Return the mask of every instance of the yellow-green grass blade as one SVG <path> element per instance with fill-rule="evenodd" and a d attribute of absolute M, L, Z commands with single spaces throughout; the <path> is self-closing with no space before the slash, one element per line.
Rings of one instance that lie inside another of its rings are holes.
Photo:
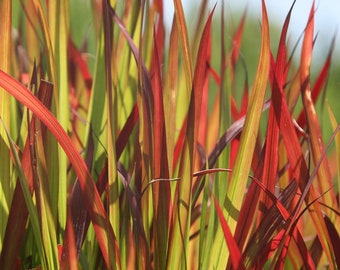
<path fill-rule="evenodd" d="M 242 131 L 239 148 L 235 162 L 227 193 L 228 197 L 226 203 L 227 217 L 228 223 L 232 232 L 235 230 L 237 217 L 231 215 L 231 209 L 235 209 L 239 211 L 242 204 L 242 199 L 240 195 L 245 193 L 248 178 L 259 127 L 260 119 L 267 85 L 270 67 L 270 46 L 269 29 L 267 13 L 264 1 L 262 1 L 262 39 L 260 57 L 254 84 L 251 92 L 249 106 L 247 112 L 243 131 Z"/>
<path fill-rule="evenodd" d="M 14 186 L 11 188 L 10 172 L 9 147 L 8 142 L 4 128 L 0 126 L 0 221 L 0 253 L 2 249 L 2 245 L 8 217 L 8 213 L 11 203 Z M 12 19 L 12 0 L 0 0 L 0 16 L 1 20 L 0 25 L 0 69 L 9 72 L 10 70 L 11 43 Z M 10 110 L 10 95 L 0 88 L 0 116 L 3 120 L 5 125 L 9 127 L 11 123 Z"/>
<path fill-rule="evenodd" d="M 54 217 L 51 212 L 51 203 L 49 187 L 48 185 L 47 168 L 42 135 L 41 122 L 37 119 L 34 123 L 34 128 L 29 131 L 30 148 L 33 171 L 33 178 L 35 190 L 37 209 L 38 207 L 38 215 L 40 220 L 40 224 L 43 246 L 46 258 L 48 269 L 59 269 L 56 233 Z"/>
<path fill-rule="evenodd" d="M 117 163 L 115 143 L 116 139 L 117 121 L 117 94 L 116 92 L 117 88 L 113 86 L 112 72 L 113 61 L 114 59 L 112 51 L 112 46 L 113 38 L 112 34 L 113 30 L 112 22 L 112 18 L 110 18 L 108 3 L 104 1 L 103 6 L 103 18 L 104 40 L 105 67 L 106 91 L 107 110 L 106 114 L 107 120 L 107 142 L 108 164 L 108 200 L 109 206 L 108 215 L 111 224 L 118 237 L 117 240 L 120 244 L 120 234 L 121 236 L 120 228 L 121 220 L 120 222 L 119 183 L 117 173 Z M 108 251 L 113 253 L 113 249 Z M 114 256 L 114 254 L 110 254 L 110 256 Z"/>
<path fill-rule="evenodd" d="M 164 114 L 166 138 L 167 152 L 169 167 L 169 174 L 172 178 L 174 169 L 173 164 L 175 142 L 176 126 L 176 115 L 172 112 L 176 111 L 177 90 L 178 78 L 178 30 L 173 20 L 169 42 L 170 42 L 169 48 L 168 59 L 168 67 L 165 78 L 163 99 L 164 107 Z"/>
<path fill-rule="evenodd" d="M 221 137 L 230 125 L 231 119 L 230 115 L 231 115 L 230 103 L 231 97 L 231 70 L 235 68 L 230 65 L 230 61 L 227 62 L 225 40 L 224 2 L 222 3 L 221 14 L 221 30 L 220 28 L 221 39 L 220 81 L 219 91 L 217 95 L 218 103 L 216 107 L 219 109 L 219 114 L 216 121 L 218 121 L 218 137 Z M 228 181 L 227 177 L 223 174 L 217 173 L 213 184 L 213 192 L 219 205 L 223 205 L 225 200 Z M 208 226 L 206 240 L 207 245 L 206 248 L 213 248 L 213 244 L 215 240 L 216 228 L 218 228 L 219 221 L 215 208 L 215 204 L 211 204 L 211 210 L 208 221 Z M 220 155 L 218 160 L 216 166 L 220 168 L 229 168 L 229 161 L 230 149 L 228 145 L 225 150 Z M 204 263 L 203 268 L 207 268 L 213 253 L 204 253 Z M 226 246 L 225 242 L 220 241 L 222 245 Z M 220 238 L 223 238 L 222 234 Z"/>
<path fill-rule="evenodd" d="M 103 160 L 100 158 L 105 154 L 105 150 L 100 143 L 105 143 L 107 134 L 106 130 L 106 124 L 107 118 L 104 112 L 107 111 L 106 104 L 107 106 L 105 88 L 106 90 L 105 67 L 104 37 L 103 30 L 102 28 L 101 31 L 97 46 L 96 61 L 94 70 L 93 83 L 88 109 L 88 114 L 87 122 L 91 124 L 91 131 L 90 130 L 90 125 L 87 125 L 87 129 L 85 133 L 84 140 L 85 144 L 87 143 L 90 131 L 93 132 L 95 136 L 94 145 L 94 159 L 98 164 L 93 164 L 94 167 L 98 166 L 99 171 L 103 165 Z"/>
<path fill-rule="evenodd" d="M 48 80 L 56 85 L 57 81 L 56 80 L 55 58 L 54 57 L 52 42 L 48 25 L 48 22 L 41 0 L 32 0 L 34 6 L 37 13 L 38 19 L 42 33 L 43 38 L 44 52 L 46 53 L 47 57 L 47 70 Z M 55 91 L 56 104 L 58 104 L 58 100 L 57 91 Z"/>
<path fill-rule="evenodd" d="M 59 122 L 63 128 L 67 131 L 69 127 L 69 122 L 70 116 L 68 103 L 69 105 L 68 64 L 68 48 L 69 26 L 69 1 L 62 0 L 60 1 L 51 1 L 48 6 L 50 33 L 56 67 L 56 83 L 57 89 L 55 89 L 58 95 L 59 105 L 57 117 Z M 66 211 L 67 191 L 67 169 L 68 163 L 66 154 L 63 152 L 61 147 L 58 147 L 58 156 L 54 163 L 58 162 L 58 172 L 55 176 L 51 175 L 51 194 L 53 215 L 58 216 L 59 221 L 62 231 L 65 229 L 67 215 Z"/>
<path fill-rule="evenodd" d="M 24 172 L 21 166 L 21 163 L 17 151 L 8 131 L 6 127 L 2 118 L 1 119 L 2 125 L 5 131 L 8 140 L 12 155 L 13 155 L 17 173 L 26 203 L 28 210 L 31 224 L 33 232 L 35 239 L 36 247 L 41 261 L 41 265 L 43 269 L 48 269 L 45 255 L 43 247 L 43 243 L 42 238 L 40 232 L 41 231 L 39 223 L 38 213 L 33 201 L 31 195 L 27 182 Z"/>
<path fill-rule="evenodd" d="M 232 233 L 234 233 L 237 223 L 238 214 L 240 210 L 243 200 L 243 196 L 246 192 L 246 187 L 254 150 L 255 148 L 263 104 L 269 75 L 270 65 L 270 46 L 269 29 L 267 13 L 264 1 L 262 1 L 262 37 L 261 48 L 258 66 L 254 83 L 250 97 L 249 105 L 246 116 L 243 130 L 241 135 L 239 147 L 229 185 L 227 189 L 227 197 L 225 201 L 226 211 L 226 219 Z M 217 232 L 211 254 L 213 254 L 210 261 L 210 268 L 214 267 L 221 268 L 226 266 L 228 258 L 228 250 L 223 238 L 223 233 L 221 228 L 219 225 Z"/>
<path fill-rule="evenodd" d="M 180 42 L 184 59 L 184 66 L 185 74 L 187 89 L 191 90 L 192 83 L 193 77 L 192 59 L 189 41 L 187 26 L 185 18 L 183 9 L 182 2 L 181 0 L 174 0 L 175 14 L 176 22 L 178 30 Z"/>
<path fill-rule="evenodd" d="M 340 194 L 340 135 L 338 132 L 335 137 L 335 148 L 337 160 L 337 172 L 338 170 L 337 178 L 338 190 L 338 194 Z M 335 131 L 338 125 L 338 123 L 331 107 L 329 103 L 330 102 L 327 102 L 327 106 L 328 112 L 332 126 L 333 130 Z M 339 200 L 338 204 L 340 205 L 340 198 L 339 196 Z"/>
<path fill-rule="evenodd" d="M 182 178 L 177 185 L 174 201 L 173 227 L 170 237 L 169 247 L 168 268 L 173 269 L 186 268 L 188 265 L 189 230 L 191 217 L 192 187 L 192 177 L 195 164 L 196 148 L 199 128 L 200 124 L 201 108 L 205 77 L 207 74 L 207 66 L 206 64 L 210 50 L 211 40 L 211 25 L 214 9 L 210 14 L 205 25 L 201 38 L 196 62 L 188 115 L 188 124 L 180 163 L 179 174 Z"/>

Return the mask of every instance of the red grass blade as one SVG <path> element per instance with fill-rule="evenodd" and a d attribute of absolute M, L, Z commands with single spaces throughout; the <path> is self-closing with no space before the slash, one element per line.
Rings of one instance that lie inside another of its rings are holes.
<path fill-rule="evenodd" d="M 222 209 L 220 207 L 215 197 L 214 198 L 214 204 L 223 230 L 224 236 L 228 246 L 231 255 L 230 256 L 231 262 L 234 269 L 245 269 L 241 262 L 241 253 L 238 246 L 233 237 L 230 229 L 223 215 Z"/>
<path fill-rule="evenodd" d="M 270 192 L 274 193 L 275 184 L 277 175 L 278 164 L 279 130 L 279 124 L 276 119 L 275 112 L 273 107 L 280 106 L 280 102 L 274 96 L 271 100 L 271 105 L 269 113 L 268 125 L 266 143 L 264 165 L 262 177 L 264 184 L 269 190 Z M 277 56 L 277 60 L 274 68 L 273 93 L 277 93 L 278 89 L 283 89 L 284 85 L 286 81 L 287 72 L 286 67 L 286 44 L 285 46 L 287 32 L 290 20 L 292 10 L 295 2 L 294 2 L 285 20 L 281 33 Z M 264 204 L 268 207 L 270 204 L 268 198 L 264 196 Z"/>
<path fill-rule="evenodd" d="M 163 98 L 162 77 L 161 78 L 160 53 L 157 48 L 164 45 L 156 40 L 157 36 L 156 32 L 154 30 L 154 46 L 152 58 L 152 63 L 150 71 L 152 75 L 152 81 L 151 81 L 154 100 L 153 115 L 154 119 L 153 134 L 153 179 L 160 178 L 169 179 L 169 169 L 167 155 L 164 155 L 167 151 L 166 143 L 165 122 Z M 155 219 L 154 220 L 155 251 L 160 255 L 155 258 L 155 268 L 162 269 L 166 267 L 166 263 L 169 228 L 169 214 L 171 202 L 170 185 L 169 181 L 163 181 L 161 182 L 157 182 L 152 185 L 153 189 L 153 203 Z"/>
<path fill-rule="evenodd" d="M 315 165 L 322 160 L 322 161 L 317 174 L 317 181 L 319 188 L 319 192 L 325 194 L 322 197 L 323 202 L 332 207 L 336 207 L 337 203 L 334 189 L 331 188 L 333 184 L 332 181 L 332 177 L 327 155 L 321 160 L 322 153 L 325 148 L 322 138 L 322 133 L 319 120 L 316 111 L 314 104 L 311 98 L 310 75 L 310 71 L 312 52 L 314 37 L 314 2 L 313 4 L 310 13 L 307 26 L 305 32 L 302 49 L 300 67 L 301 65 L 300 78 L 302 99 L 307 121 L 312 157 Z M 340 220 L 338 216 L 334 214 L 334 212 L 325 209 L 326 212 L 332 220 L 334 222 L 339 226 Z"/>
<path fill-rule="evenodd" d="M 172 221 L 174 225 L 173 229 L 170 233 L 170 240 L 168 262 L 168 268 L 178 268 L 181 264 L 181 254 L 187 250 L 187 245 L 183 246 L 181 243 L 181 239 L 188 236 L 188 222 L 190 222 L 190 213 L 192 180 L 192 176 L 194 168 L 196 155 L 196 147 L 200 122 L 202 100 L 205 78 L 208 72 L 207 63 L 209 52 L 209 44 L 211 41 L 211 24 L 214 9 L 210 14 L 205 25 L 200 42 L 191 93 L 190 102 L 188 113 L 188 124 L 180 163 L 179 174 L 182 179 L 177 185 L 177 188 L 174 201 L 179 205 L 175 208 Z"/>
<path fill-rule="evenodd" d="M 20 249 L 17 247 L 22 245 L 23 237 L 28 217 L 28 211 L 22 189 L 19 181 L 18 180 L 13 195 L 15 199 L 12 203 L 9 214 L 8 221 L 3 242 L 3 248 L 0 257 L 0 265 L 5 269 L 10 269 L 13 263 L 19 255 Z M 21 160 L 21 165 L 24 170 L 29 189 L 33 193 L 34 188 L 33 185 L 32 171 L 29 141 L 27 138 Z M 51 85 L 42 81 L 39 88 L 38 97 L 40 101 L 49 109 L 51 105 L 52 93 Z M 37 86 L 35 69 L 34 67 L 31 85 Z M 46 127 L 42 125 L 42 136 L 45 137 Z M 33 129 L 35 118 L 33 117 L 30 124 L 30 128 Z M 12 244 L 16 242 L 16 246 Z"/>
<path fill-rule="evenodd" d="M 322 90 L 325 85 L 327 81 L 331 65 L 331 62 L 335 45 L 335 39 L 333 39 L 330 51 L 329 50 L 328 56 L 316 80 L 312 90 L 311 93 L 311 97 L 314 104 L 317 100 L 322 91 Z M 306 123 L 306 119 L 305 112 L 303 109 L 297 119 L 297 122 L 301 127 L 305 127 Z"/>
<path fill-rule="evenodd" d="M 86 223 L 89 218 L 88 213 L 86 209 L 86 204 L 85 199 L 80 187 L 79 179 L 77 178 L 74 183 L 68 204 L 68 211 L 70 211 L 67 216 L 66 231 L 67 232 L 64 237 L 62 253 L 61 260 L 61 264 L 67 265 L 73 259 L 68 257 L 73 255 L 72 249 L 75 248 L 77 257 L 79 256 L 85 235 L 87 231 Z M 92 134 L 90 133 L 89 135 L 87 151 L 85 161 L 87 168 L 89 169 L 92 167 L 94 147 Z M 71 236 L 71 239 L 67 238 Z"/>
<path fill-rule="evenodd" d="M 120 262 L 118 247 L 112 227 L 107 224 L 107 219 L 105 211 L 91 175 L 88 170 L 83 159 L 75 148 L 72 142 L 57 120 L 40 102 L 40 101 L 18 82 L 2 71 L 0 71 L 0 85 L 21 103 L 26 106 L 42 121 L 55 137 L 65 152 L 73 166 L 76 173 L 79 178 L 83 192 L 86 198 L 87 209 L 89 212 L 103 256 L 108 267 L 114 267 L 116 261 L 119 266 Z M 115 258 L 108 258 L 109 250 L 110 249 L 115 251 Z"/>

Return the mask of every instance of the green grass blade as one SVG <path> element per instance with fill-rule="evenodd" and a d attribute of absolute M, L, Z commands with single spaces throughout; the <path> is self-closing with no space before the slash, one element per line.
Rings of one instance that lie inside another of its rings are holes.
<path fill-rule="evenodd" d="M 51 210 L 52 203 L 50 197 L 49 184 L 47 174 L 47 167 L 43 143 L 41 122 L 37 119 L 33 127 L 29 132 L 29 135 L 32 165 L 33 167 L 33 178 L 35 190 L 37 208 L 40 221 L 42 240 L 47 262 L 47 267 L 50 269 L 59 269 L 58 257 L 55 222 Z"/>
<path fill-rule="evenodd" d="M 250 96 L 249 106 L 247 112 L 246 117 L 234 166 L 229 185 L 227 189 L 227 197 L 225 202 L 226 206 L 226 219 L 232 233 L 234 233 L 237 223 L 238 216 L 243 200 L 241 194 L 245 194 L 247 182 L 257 137 L 262 108 L 264 103 L 264 98 L 268 81 L 270 68 L 270 46 L 269 29 L 267 13 L 264 1 L 262 1 L 262 39 L 260 57 L 254 84 Z M 225 267 L 227 265 L 228 255 L 227 257 L 228 251 L 222 235 L 223 233 L 220 226 L 218 229 L 212 251 L 213 256 L 210 261 L 210 268 L 214 267 L 221 268 Z"/>
<path fill-rule="evenodd" d="M 43 247 L 43 243 L 42 238 L 40 233 L 41 229 L 39 223 L 38 213 L 33 201 L 31 195 L 23 169 L 22 169 L 20 160 L 18 156 L 17 150 L 15 148 L 14 142 L 13 142 L 3 121 L 1 117 L 2 126 L 4 127 L 6 134 L 11 150 L 11 152 L 14 158 L 17 173 L 18 173 L 20 184 L 22 188 L 25 199 L 26 204 L 29 212 L 30 218 L 35 239 L 36 246 L 41 261 L 42 269 L 48 269 L 45 255 Z"/>
<path fill-rule="evenodd" d="M 14 189 L 14 187 L 11 187 L 10 174 L 9 147 L 5 131 L 1 126 L 0 128 L 0 221 L 0 250 L 1 252 L 8 217 L 8 213 L 10 206 Z M 11 42 L 12 14 L 12 1 L 8 0 L 0 1 L 0 16 L 1 20 L 0 27 L 0 69 L 9 72 L 10 70 Z M 0 114 L 6 126 L 10 127 L 11 118 L 10 115 L 10 95 L 0 88 Z"/>
<path fill-rule="evenodd" d="M 233 172 L 230 181 L 230 185 L 227 193 L 228 201 L 226 209 L 228 213 L 228 217 L 227 220 L 232 232 L 235 230 L 237 217 L 231 216 L 231 209 L 234 208 L 239 211 L 243 200 L 239 198 L 240 194 L 244 194 L 250 169 L 254 149 L 259 128 L 259 124 L 261 116 L 260 112 L 262 111 L 269 73 L 270 67 L 270 46 L 269 29 L 267 13 L 264 1 L 262 1 L 262 40 L 260 56 L 260 60 L 258 66 L 254 84 L 251 93 L 249 105 L 247 112 L 244 126 L 240 141 L 239 150 L 236 158 Z"/>
<path fill-rule="evenodd" d="M 68 62 L 67 64 L 68 59 L 69 17 L 69 1 L 61 0 L 63 1 L 53 1 L 49 3 L 49 14 L 50 32 L 56 66 L 56 82 L 58 98 L 60 104 L 69 104 L 69 95 Z M 59 224 L 63 232 L 65 229 L 67 215 L 66 211 L 67 193 L 67 168 L 68 164 L 67 157 L 59 146 L 57 159 L 51 162 L 58 162 L 58 172 L 51 176 L 51 183 L 55 184 L 51 188 L 51 193 L 52 205 L 59 207 L 53 209 L 53 215 L 58 216 Z M 65 130 L 69 130 L 70 115 L 68 107 L 65 108 L 59 107 L 57 111 L 57 117 L 61 125 Z"/>
<path fill-rule="evenodd" d="M 200 122 L 201 108 L 205 77 L 207 74 L 207 60 L 210 47 L 211 37 L 211 26 L 213 11 L 212 11 L 209 16 L 202 34 L 197 59 L 188 114 L 188 123 L 186 135 L 184 143 L 179 172 L 181 179 L 177 186 L 174 205 L 176 205 L 173 217 L 174 228 L 170 237 L 168 264 L 169 269 L 177 269 L 180 267 L 186 267 L 188 260 L 188 236 L 191 214 L 191 204 L 192 196 L 191 192 L 192 184 L 192 177 L 195 164 L 196 147 Z"/>

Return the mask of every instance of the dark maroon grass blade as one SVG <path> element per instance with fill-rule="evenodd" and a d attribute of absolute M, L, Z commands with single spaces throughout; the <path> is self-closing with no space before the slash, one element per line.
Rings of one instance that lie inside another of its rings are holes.
<path fill-rule="evenodd" d="M 139 118 L 139 111 L 137 103 L 136 102 L 123 127 L 119 134 L 115 143 L 117 160 L 119 160 L 120 157 L 128 142 L 128 140 Z"/>
<path fill-rule="evenodd" d="M 321 244 L 319 239 L 318 236 L 316 236 L 312 243 L 312 244 L 309 249 L 309 253 L 310 253 L 312 258 L 315 265 L 318 265 L 319 263 L 323 252 Z"/>
<path fill-rule="evenodd" d="M 0 257 L 0 264 L 2 269 L 12 269 L 13 264 L 19 256 L 21 246 L 23 242 L 26 224 L 28 219 L 28 212 L 26 204 L 19 180 L 18 179 L 13 195 L 15 199 L 12 203 L 10 210 L 3 243 L 3 248 Z M 27 138 L 23 152 L 21 162 L 22 167 L 31 192 L 33 194 L 34 187 L 33 182 L 31 161 L 30 152 L 30 144 L 28 138 Z M 39 86 L 38 99 L 48 108 L 50 108 L 52 100 L 53 89 L 53 85 L 42 80 Z M 36 68 L 33 69 L 31 86 L 32 90 L 36 88 L 38 84 L 37 81 Z M 47 128 L 42 124 L 41 130 L 43 138 L 45 137 Z M 36 119 L 33 117 L 29 128 L 33 129 Z"/>
<path fill-rule="evenodd" d="M 290 227 L 289 231 L 283 231 L 282 240 L 282 241 L 278 243 L 276 247 L 279 251 L 280 252 L 276 253 L 276 258 L 273 259 L 272 265 L 276 264 L 275 265 L 275 269 L 283 269 L 285 260 L 287 255 L 288 255 L 288 248 L 291 240 L 293 239 L 297 245 L 299 253 L 300 253 L 303 263 L 303 268 L 310 269 L 315 269 L 315 264 L 311 253 L 309 252 L 305 242 L 305 240 L 302 236 L 296 225 L 296 223 L 294 223 L 292 227 Z M 294 254 L 291 256 L 295 256 L 298 254 Z"/>
<path fill-rule="evenodd" d="M 325 215 L 324 218 L 327 229 L 330 236 L 332 246 L 333 246 L 334 253 L 337 266 L 340 266 L 340 239 L 338 230 L 335 227 L 333 222 Z"/>
<path fill-rule="evenodd" d="M 82 58 L 81 54 L 71 39 L 69 39 L 68 49 L 69 57 L 69 63 L 70 69 L 69 67 L 70 77 L 69 75 L 70 79 L 72 85 L 76 85 L 76 78 L 75 69 L 78 68 L 82 76 L 88 92 L 91 90 L 92 86 L 92 78 L 86 62 Z"/>
<path fill-rule="evenodd" d="M 141 202 L 141 196 L 135 192 L 130 188 L 130 184 L 131 180 L 130 177 L 123 167 L 118 164 L 118 171 L 123 184 L 128 202 L 129 209 L 130 209 L 133 222 L 133 230 L 135 238 L 136 244 L 136 248 L 137 256 L 142 256 L 144 265 L 143 264 L 143 269 L 151 269 L 150 250 L 146 236 L 143 224 Z"/>
<path fill-rule="evenodd" d="M 273 200 L 273 204 L 265 213 L 261 222 L 258 227 L 254 233 L 251 237 L 246 247 L 242 256 L 243 261 L 245 266 L 249 267 L 253 267 L 263 260 L 269 256 L 268 251 L 272 252 L 274 250 L 266 248 L 266 247 L 271 240 L 275 235 L 275 231 L 283 229 L 286 230 L 285 225 L 287 221 L 291 218 L 291 214 L 287 210 L 289 208 L 296 193 L 297 187 L 296 181 L 292 181 L 283 191 L 280 195 L 278 199 L 276 199 L 275 195 L 270 192 L 261 182 L 254 178 L 253 180 L 261 189 L 265 191 L 268 196 Z"/>
<path fill-rule="evenodd" d="M 78 265 L 79 251 L 77 250 L 76 243 L 76 234 L 74 230 L 74 227 L 69 224 L 73 224 L 71 214 L 70 203 L 68 203 L 67 214 L 67 218 L 64 237 L 64 244 L 60 253 L 61 254 L 59 259 L 60 269 L 63 270 L 73 269 L 77 269 Z M 84 207 L 84 204 L 80 206 Z"/>
<path fill-rule="evenodd" d="M 90 221 L 89 220 L 88 212 L 86 208 L 86 203 L 78 178 L 76 178 L 69 200 L 68 210 L 71 211 L 70 218 L 67 219 L 66 228 L 67 232 L 72 230 L 74 233 L 74 239 L 77 255 L 79 257 L 80 252 L 86 232 L 86 221 Z M 89 137 L 87 151 L 85 159 L 85 163 L 89 170 L 92 168 L 93 157 L 94 153 L 94 146 L 92 133 L 90 131 Z M 64 237 L 62 253 L 61 260 L 61 264 L 65 264 L 69 261 L 69 257 L 68 251 L 70 250 L 69 243 L 68 234 L 66 233 Z M 72 229 L 68 228 L 71 227 Z"/>

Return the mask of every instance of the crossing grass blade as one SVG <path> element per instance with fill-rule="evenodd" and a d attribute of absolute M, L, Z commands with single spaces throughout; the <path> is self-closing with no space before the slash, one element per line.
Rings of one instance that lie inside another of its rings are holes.
<path fill-rule="evenodd" d="M 111 226 L 108 226 L 107 221 L 107 216 L 91 175 L 88 170 L 83 160 L 66 133 L 55 118 L 31 93 L 18 82 L 2 71 L 0 71 L 0 85 L 21 103 L 29 108 L 47 127 L 55 137 L 64 150 L 73 166 L 79 178 L 82 189 L 85 195 L 87 208 L 89 212 L 97 237 L 98 241 L 106 263 L 108 267 L 113 267 L 117 264 L 119 267 L 120 263 L 119 252 L 114 233 Z M 108 257 L 109 249 L 115 251 L 115 257 Z"/>

